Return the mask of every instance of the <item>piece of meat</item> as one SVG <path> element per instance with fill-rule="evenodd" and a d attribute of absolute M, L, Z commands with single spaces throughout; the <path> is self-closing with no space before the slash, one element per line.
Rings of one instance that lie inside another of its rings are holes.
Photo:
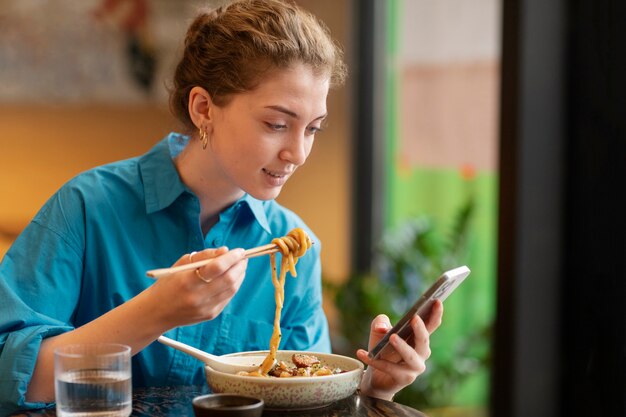
<path fill-rule="evenodd" d="M 297 353 L 292 356 L 292 361 L 296 366 L 298 368 L 306 368 L 320 363 L 320 360 L 316 356 Z"/>

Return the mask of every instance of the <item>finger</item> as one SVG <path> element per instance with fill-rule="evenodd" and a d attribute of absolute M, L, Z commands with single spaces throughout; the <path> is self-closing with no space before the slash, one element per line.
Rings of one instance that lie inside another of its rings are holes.
<path fill-rule="evenodd" d="M 403 339 L 395 334 L 390 337 L 390 343 L 394 348 L 394 349 L 399 355 L 401 359 L 398 361 L 391 361 L 383 360 L 387 362 L 397 363 L 416 371 L 423 372 L 425 360 L 430 354 L 429 344 L 426 338 L 426 342 L 420 345 L 421 351 L 425 354 L 421 354 L 417 350 Z"/>
<path fill-rule="evenodd" d="M 373 319 L 371 323 L 368 347 L 371 350 L 384 336 L 392 327 L 390 321 L 389 317 L 383 314 L 380 314 Z"/>
<path fill-rule="evenodd" d="M 430 355 L 430 334 L 425 324 L 419 316 L 415 316 L 411 319 L 410 323 L 413 333 L 413 341 L 412 339 L 413 346 L 407 344 L 410 348 L 419 354 L 422 358 L 427 359 Z"/>
<path fill-rule="evenodd" d="M 405 341 L 399 337 L 396 336 L 391 338 L 391 343 L 402 358 L 398 363 L 399 365 L 403 365 L 403 367 L 412 371 L 412 377 L 413 379 L 424 372 L 426 368 L 425 363 L 426 359 L 430 356 L 430 348 L 427 342 L 422 348 L 423 355 L 417 351 Z"/>
<path fill-rule="evenodd" d="M 208 278 L 222 275 L 225 273 L 238 262 L 245 260 L 244 249 L 239 248 L 228 251 L 227 249 L 224 253 L 221 253 L 217 256 L 213 257 L 211 262 L 199 268 L 200 274 L 204 277 Z"/>
<path fill-rule="evenodd" d="M 365 365 L 369 365 L 371 363 L 372 359 L 369 357 L 368 352 L 362 349 L 358 349 L 356 353 L 358 359 L 362 361 Z"/>
<path fill-rule="evenodd" d="M 429 337 L 430 335 L 423 321 L 419 316 L 414 315 L 409 322 L 412 333 L 410 337 L 405 340 L 396 334 L 392 335 L 389 339 L 390 349 L 378 358 L 393 363 L 404 361 L 412 365 L 422 366 L 416 362 L 415 356 L 418 355 L 424 359 L 428 358 L 430 355 Z"/>
<path fill-rule="evenodd" d="M 421 330 L 418 325 L 415 329 L 419 341 L 417 344 L 419 350 L 412 346 L 399 336 L 394 334 L 390 337 L 389 341 L 394 351 L 394 355 L 388 355 L 383 358 L 374 359 L 370 358 L 367 352 L 363 350 L 357 350 L 357 357 L 367 365 L 371 365 L 378 369 L 382 367 L 381 362 L 392 363 L 398 363 L 416 372 L 422 373 L 425 368 L 425 360 L 431 355 L 429 344 L 428 334 L 422 323 Z M 413 320 L 420 321 L 416 316 Z"/>
<path fill-rule="evenodd" d="M 230 269 L 226 275 L 216 277 L 208 283 L 198 287 L 200 292 L 205 295 L 203 302 L 205 314 L 205 319 L 212 319 L 220 313 L 231 300 L 238 291 L 242 283 L 245 275 L 247 260 L 244 260 L 236 264 Z"/>
<path fill-rule="evenodd" d="M 215 258 L 228 252 L 228 247 L 225 246 L 217 248 L 208 248 L 198 252 L 193 253 L 193 262 L 205 259 L 210 259 Z"/>
<path fill-rule="evenodd" d="M 443 303 L 439 300 L 435 300 L 431 308 L 430 314 L 425 322 L 426 328 L 431 335 L 441 324 L 442 322 L 443 310 L 444 312 Z"/>
<path fill-rule="evenodd" d="M 425 363 L 406 342 L 396 335 L 390 337 L 390 341 L 395 339 L 403 344 L 407 351 L 412 353 L 406 357 L 410 358 L 410 362 L 405 361 L 399 362 L 395 362 L 382 359 L 377 359 L 373 360 L 367 357 L 367 352 L 361 350 L 357 351 L 357 357 L 370 367 L 386 374 L 398 384 L 404 386 L 413 382 L 418 375 L 424 372 L 425 368 Z M 404 350 L 399 342 L 397 349 Z"/>
<path fill-rule="evenodd" d="M 247 266 L 247 259 L 244 259 L 231 267 L 225 274 L 214 276 L 210 282 L 211 286 L 207 288 L 206 292 L 214 303 L 219 302 L 222 300 L 228 300 L 234 296 L 239 289 L 244 279 Z"/>
<path fill-rule="evenodd" d="M 202 250 L 198 252 L 194 251 L 190 253 L 182 255 L 172 266 L 176 266 L 190 263 L 205 259 L 210 259 L 220 255 L 228 251 L 228 247 L 221 247 L 219 248 L 211 248 Z"/>

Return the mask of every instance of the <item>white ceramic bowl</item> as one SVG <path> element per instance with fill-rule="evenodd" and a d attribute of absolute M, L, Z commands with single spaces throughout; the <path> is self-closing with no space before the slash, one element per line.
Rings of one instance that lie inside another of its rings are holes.
<path fill-rule="evenodd" d="M 327 376 L 282 378 L 241 376 L 217 371 L 209 366 L 205 366 L 206 379 L 209 387 L 215 393 L 234 393 L 263 399 L 267 409 L 286 409 L 293 410 L 323 407 L 332 403 L 350 396 L 356 391 L 360 382 L 364 368 L 363 364 L 356 359 L 335 354 L 293 351 L 277 351 L 277 360 L 290 362 L 293 353 L 304 353 L 317 356 L 322 364 L 334 368 L 339 368 L 347 372 Z M 225 356 L 234 356 L 268 354 L 267 351 L 233 353 Z"/>

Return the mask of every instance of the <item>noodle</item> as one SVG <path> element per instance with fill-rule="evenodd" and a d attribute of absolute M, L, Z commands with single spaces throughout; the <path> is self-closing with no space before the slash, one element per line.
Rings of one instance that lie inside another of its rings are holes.
<path fill-rule="evenodd" d="M 270 257 L 272 280 L 275 290 L 275 300 L 276 306 L 273 333 L 270 340 L 270 351 L 257 372 L 253 372 L 248 375 L 266 376 L 273 366 L 281 339 L 280 321 L 284 299 L 284 288 L 287 271 L 289 271 L 293 277 L 297 276 L 295 267 L 300 257 L 304 255 L 311 245 L 311 239 L 303 229 L 299 228 L 295 228 L 289 232 L 286 236 L 273 239 L 271 242 L 277 245 L 282 256 L 280 269 L 280 273 L 277 272 L 275 254 L 271 254 Z"/>

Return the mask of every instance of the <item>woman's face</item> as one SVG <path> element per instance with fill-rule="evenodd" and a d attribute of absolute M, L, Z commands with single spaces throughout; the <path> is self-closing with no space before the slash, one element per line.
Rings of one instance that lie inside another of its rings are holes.
<path fill-rule="evenodd" d="M 326 101 L 329 88 L 329 79 L 314 74 L 308 66 L 298 65 L 287 69 L 277 70 L 252 91 L 235 95 L 226 106 L 220 107 L 213 106 L 209 112 L 212 123 L 210 147 L 221 179 L 261 200 L 269 200 L 278 196 L 283 186 L 297 168 L 304 164 L 312 148 L 315 136 L 327 114 Z"/>

